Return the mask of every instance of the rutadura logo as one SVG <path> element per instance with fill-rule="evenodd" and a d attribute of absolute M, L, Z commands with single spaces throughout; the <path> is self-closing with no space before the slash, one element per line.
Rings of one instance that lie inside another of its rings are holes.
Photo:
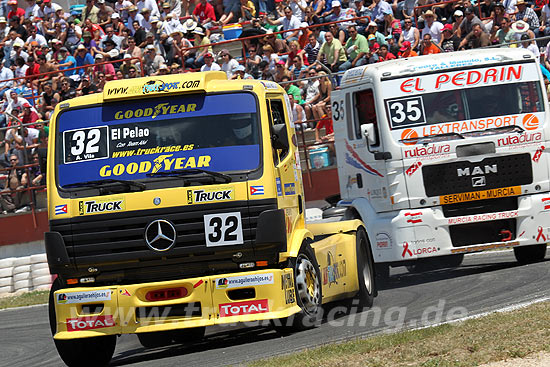
<path fill-rule="evenodd" d="M 539 125 L 539 121 L 537 117 L 533 114 L 528 114 L 524 116 L 522 123 L 526 130 L 533 130 L 537 129 Z"/>
<path fill-rule="evenodd" d="M 413 129 L 406 129 L 402 132 L 401 136 L 401 140 L 412 139 L 418 138 L 418 136 L 417 132 Z M 416 144 L 416 140 L 412 141 L 406 142 L 402 142 L 406 145 L 414 145 Z"/>
<path fill-rule="evenodd" d="M 363 161 L 356 152 L 352 148 L 348 141 L 346 141 L 346 147 L 349 153 L 346 153 L 346 162 L 352 166 L 359 169 L 364 171 L 369 174 L 374 175 L 381 177 L 385 177 L 375 169 Z"/>

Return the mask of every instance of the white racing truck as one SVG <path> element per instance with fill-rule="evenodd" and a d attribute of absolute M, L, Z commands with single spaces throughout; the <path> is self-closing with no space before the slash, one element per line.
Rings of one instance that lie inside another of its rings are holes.
<path fill-rule="evenodd" d="M 326 216 L 344 213 L 344 219 L 357 218 L 366 223 L 368 236 L 379 275 L 388 275 L 389 266 L 407 266 L 410 271 L 421 271 L 438 267 L 459 266 L 465 254 L 499 248 L 513 248 L 517 260 L 523 263 L 542 260 L 546 253 L 546 243 L 550 235 L 550 197 L 548 147 L 549 132 L 547 96 L 540 70 L 533 55 L 525 49 L 500 49 L 468 51 L 403 59 L 350 69 L 342 76 L 341 89 L 333 92 L 331 104 L 334 124 L 341 200 Z"/>

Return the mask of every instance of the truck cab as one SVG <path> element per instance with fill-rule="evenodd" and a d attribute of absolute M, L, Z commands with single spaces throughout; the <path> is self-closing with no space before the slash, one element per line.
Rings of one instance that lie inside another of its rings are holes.
<path fill-rule="evenodd" d="M 346 216 L 365 221 L 375 262 L 382 266 L 406 265 L 413 270 L 417 264 L 460 264 L 463 254 L 498 248 L 513 248 L 520 262 L 536 261 L 544 258 L 548 232 L 543 223 L 549 219 L 545 203 L 549 196 L 549 164 L 545 148 L 548 144 L 548 109 L 546 92 L 540 70 L 533 55 L 528 50 L 503 48 L 408 58 L 355 68 L 344 73 L 340 89 L 332 93 L 332 105 L 341 196 L 340 205 L 348 208 Z"/>

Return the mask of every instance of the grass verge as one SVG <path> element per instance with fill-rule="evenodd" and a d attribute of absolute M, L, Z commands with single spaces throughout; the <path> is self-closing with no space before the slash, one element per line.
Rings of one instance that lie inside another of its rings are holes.
<path fill-rule="evenodd" d="M 512 312 L 492 314 L 481 318 L 419 330 L 407 331 L 319 347 L 290 355 L 261 360 L 249 364 L 249 366 L 276 367 L 335 366 L 404 367 L 471 367 L 490 362 L 515 358 L 542 351 L 550 352 L 550 302 L 543 302 Z"/>
<path fill-rule="evenodd" d="M 34 291 L 32 292 L 24 293 L 20 295 L 5 297 L 0 298 L 0 309 L 12 308 L 17 307 L 33 305 L 47 303 L 48 301 L 49 291 Z"/>

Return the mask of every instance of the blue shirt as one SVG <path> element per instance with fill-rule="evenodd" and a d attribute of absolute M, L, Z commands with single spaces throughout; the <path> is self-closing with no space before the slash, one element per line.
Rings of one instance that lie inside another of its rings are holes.
<path fill-rule="evenodd" d="M 93 65 L 94 63 L 94 59 L 91 54 L 88 51 L 83 58 L 78 55 L 76 57 L 76 67 L 77 67 L 88 65 Z M 83 75 L 85 72 L 85 68 L 81 68 L 83 69 L 78 69 L 77 71 L 79 75 Z"/>
<path fill-rule="evenodd" d="M 67 55 L 66 59 L 62 60 L 60 63 L 60 64 L 64 64 L 70 62 L 72 62 L 73 63 L 69 66 L 67 66 L 59 67 L 59 70 L 64 70 L 69 68 L 73 68 L 77 66 L 76 63 L 76 61 L 74 57 L 70 55 Z M 64 73 L 65 76 L 69 76 L 74 75 L 76 74 L 76 70 L 72 70 Z"/>

